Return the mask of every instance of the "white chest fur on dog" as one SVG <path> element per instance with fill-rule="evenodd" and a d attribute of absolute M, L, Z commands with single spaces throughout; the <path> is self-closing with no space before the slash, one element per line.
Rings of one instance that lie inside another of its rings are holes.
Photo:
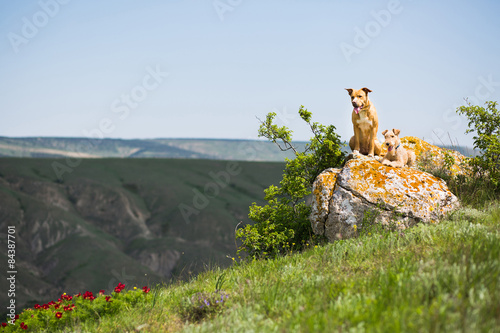
<path fill-rule="evenodd" d="M 361 129 L 361 130 L 365 131 L 369 129 L 373 126 L 373 122 L 367 117 L 365 112 L 361 112 L 359 113 L 360 119 L 356 121 Z"/>

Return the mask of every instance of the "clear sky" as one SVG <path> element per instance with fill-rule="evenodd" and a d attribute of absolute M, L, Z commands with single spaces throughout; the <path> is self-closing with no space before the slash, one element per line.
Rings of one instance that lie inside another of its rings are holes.
<path fill-rule="evenodd" d="M 379 114 L 379 138 L 383 129 L 400 128 L 401 136 L 414 135 L 433 143 L 450 143 L 449 136 L 461 144 L 472 145 L 472 136 L 464 134 L 468 122 L 455 114 L 456 107 L 463 104 L 466 97 L 481 105 L 488 100 L 500 100 L 500 19 L 500 1 L 471 1 L 391 0 L 373 1 L 331 0 L 105 0 L 52 0 L 30 1 L 0 1 L 0 136 L 39 136 L 133 138 L 217 138 L 256 139 L 259 123 L 256 117 L 263 119 L 268 112 L 277 111 L 279 123 L 291 127 L 297 140 L 307 140 L 311 134 L 296 112 L 302 104 L 313 113 L 313 121 L 335 125 L 342 138 L 348 140 L 352 134 L 351 116 L 352 108 L 345 88 L 369 87 L 373 91 L 370 96 Z"/>

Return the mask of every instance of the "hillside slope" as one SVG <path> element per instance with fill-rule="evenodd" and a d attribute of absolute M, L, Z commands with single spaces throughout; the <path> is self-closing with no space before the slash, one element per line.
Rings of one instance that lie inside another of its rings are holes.
<path fill-rule="evenodd" d="M 54 170 L 54 163 L 61 163 L 59 159 L 34 159 L 2 158 L 0 162 L 0 248 L 7 249 L 7 226 L 16 226 L 17 300 L 19 306 L 53 298 L 64 291 L 69 293 L 85 290 L 111 290 L 118 281 L 125 283 L 149 284 L 169 281 L 172 277 L 183 278 L 193 275 L 212 265 L 226 266 L 232 262 L 226 256 L 235 254 L 234 228 L 239 221 L 249 222 L 247 218 L 248 207 L 253 201 L 262 202 L 264 188 L 279 181 L 284 164 L 280 163 L 233 162 L 205 160 L 161 159 L 86 159 L 59 178 Z M 0 273 L 0 290 L 8 290 L 3 269 Z M 7 262 L 6 251 L 0 251 L 0 262 Z M 0 293 L 0 304 L 5 304 L 7 293 Z"/>
<path fill-rule="evenodd" d="M 373 228 L 352 239 L 342 240 L 322 246 L 313 246 L 302 253 L 293 253 L 271 260 L 261 260 L 239 263 L 225 270 L 215 267 L 188 282 L 179 282 L 173 285 L 134 289 L 134 284 L 127 285 L 120 293 L 108 292 L 92 301 L 77 298 L 61 304 L 77 303 L 73 311 L 64 311 L 60 318 L 54 317 L 54 304 L 47 309 L 26 310 L 15 324 L 25 323 L 28 329 L 43 332 L 319 332 L 500 332 L 500 206 L 498 202 L 482 211 L 469 208 L 461 209 L 440 224 L 421 224 L 408 230 L 391 232 Z M 13 331 L 14 327 L 10 326 L 5 330 Z"/>

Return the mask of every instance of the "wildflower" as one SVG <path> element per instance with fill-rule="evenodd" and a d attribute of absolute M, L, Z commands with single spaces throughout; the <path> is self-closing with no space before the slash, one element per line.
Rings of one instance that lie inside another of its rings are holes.
<path fill-rule="evenodd" d="M 133 289 L 136 290 L 137 290 L 137 287 L 135 285 Z"/>
<path fill-rule="evenodd" d="M 105 298 L 106 302 L 113 302 L 109 299 L 111 299 L 111 296 L 106 296 Z"/>
<path fill-rule="evenodd" d="M 149 293 L 150 289 L 151 288 L 149 288 L 146 286 L 145 285 L 142 289 L 144 293 Z"/>
<path fill-rule="evenodd" d="M 83 298 L 86 299 L 90 300 L 91 301 L 95 299 L 95 298 L 92 292 L 88 291 L 87 291 L 83 294 Z"/>
<path fill-rule="evenodd" d="M 119 284 L 114 288 L 114 292 L 116 293 L 120 293 L 124 288 L 125 290 L 125 285 L 121 283 L 117 283 Z"/>
<path fill-rule="evenodd" d="M 62 317 L 62 313 L 60 312 L 56 312 L 55 317 L 56 315 L 56 318 L 60 319 Z"/>
<path fill-rule="evenodd" d="M 99 293 L 99 295 L 103 295 L 105 292 L 105 290 L 100 290 Z"/>
<path fill-rule="evenodd" d="M 27 330 L 28 327 L 23 321 L 20 326 L 22 328 L 20 329 Z"/>
<path fill-rule="evenodd" d="M 48 309 L 49 307 L 49 305 L 47 304 L 45 304 L 41 307 L 44 309 Z"/>
<path fill-rule="evenodd" d="M 39 304 L 35 304 L 34 307 L 34 309 L 41 309 L 42 308 Z"/>
<path fill-rule="evenodd" d="M 2 327 L 6 327 L 7 325 L 7 323 L 2 323 L 2 325 L 1 323 Z"/>
<path fill-rule="evenodd" d="M 357 225 L 353 225 L 354 232 L 355 231 L 357 230 Z"/>

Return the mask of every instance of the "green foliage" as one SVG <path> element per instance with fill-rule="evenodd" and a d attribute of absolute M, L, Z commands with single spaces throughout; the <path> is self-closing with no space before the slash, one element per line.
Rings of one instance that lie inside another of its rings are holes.
<path fill-rule="evenodd" d="M 274 123 L 276 113 L 270 112 L 259 128 L 259 136 L 264 137 L 275 143 L 283 151 L 292 150 L 295 155 L 295 159 L 286 159 L 287 163 L 279 186 L 272 185 L 264 191 L 267 204 L 263 206 L 253 203 L 250 209 L 249 216 L 255 223 L 237 231 L 236 237 L 242 239 L 242 245 L 237 252 L 246 252 L 253 258 L 266 258 L 286 253 L 292 250 L 301 250 L 310 242 L 318 241 L 312 234 L 309 220 L 310 208 L 305 201 L 305 197 L 311 194 L 311 187 L 316 177 L 325 169 L 339 166 L 343 163 L 345 155 L 341 149 L 342 143 L 333 125 L 327 126 L 311 122 L 312 114 L 301 106 L 298 114 L 309 126 L 314 135 L 306 146 L 304 151 L 300 152 L 292 143 L 292 131 L 284 126 L 280 127 Z"/>
<path fill-rule="evenodd" d="M 497 109 L 497 102 L 490 101 L 485 103 L 485 107 L 475 106 L 468 103 L 468 106 L 462 106 L 457 109 L 458 113 L 466 116 L 469 121 L 466 133 L 474 133 L 474 148 L 480 150 L 481 154 L 471 159 L 470 163 L 477 175 L 482 178 L 487 178 L 493 185 L 496 189 L 496 191 L 500 191 L 500 113 Z"/>

